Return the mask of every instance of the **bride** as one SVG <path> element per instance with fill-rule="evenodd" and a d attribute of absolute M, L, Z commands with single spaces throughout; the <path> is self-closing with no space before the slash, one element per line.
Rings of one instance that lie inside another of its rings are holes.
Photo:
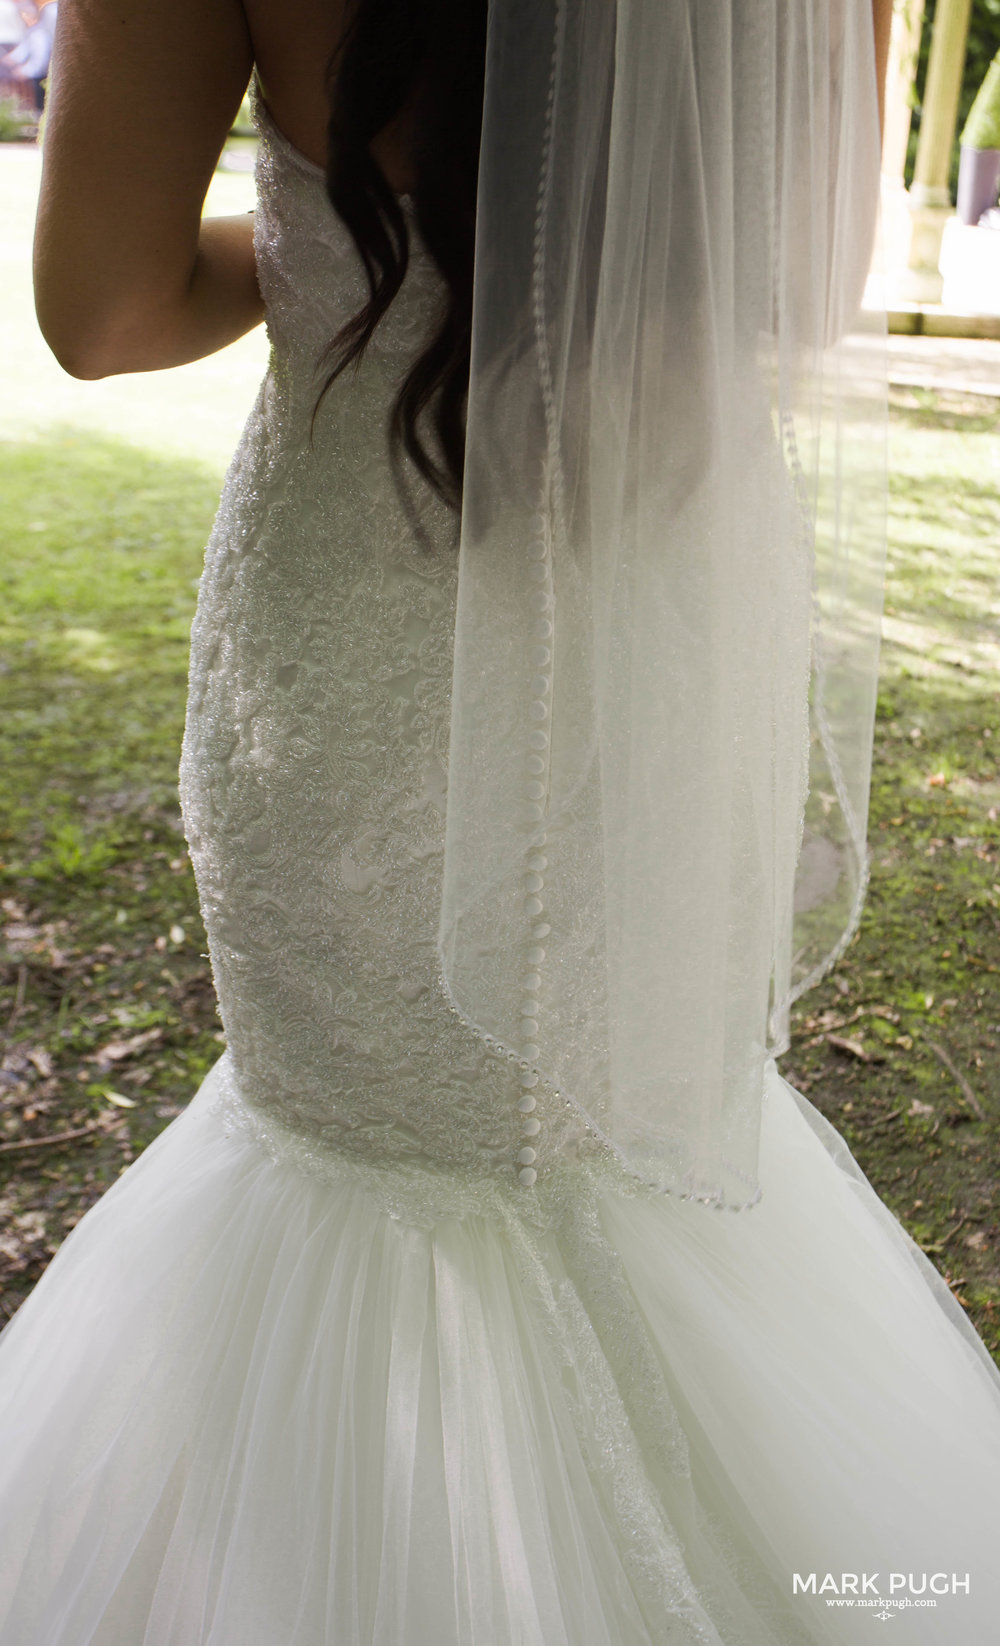
<path fill-rule="evenodd" d="M 864 292 L 878 175 L 877 93 L 889 0 L 671 0 L 147 0 L 68 0 L 61 10 L 36 244 L 38 318 L 55 355 L 78 377 L 157 369 L 206 355 L 266 319 L 272 361 L 225 482 L 195 617 L 180 789 L 228 1047 L 189 1106 L 83 1220 L 0 1341 L 0 1641 L 3 1646 L 807 1646 L 867 1640 L 877 1618 L 921 1646 L 996 1639 L 1000 1377 L 949 1290 L 865 1181 L 836 1132 L 777 1073 L 790 1000 L 843 948 L 860 908 L 878 604 L 879 383 Z M 251 74 L 260 141 L 254 218 L 199 221 L 206 187 Z"/>

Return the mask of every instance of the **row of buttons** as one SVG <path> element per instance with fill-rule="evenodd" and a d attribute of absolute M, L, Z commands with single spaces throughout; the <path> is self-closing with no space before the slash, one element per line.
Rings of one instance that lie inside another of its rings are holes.
<path fill-rule="evenodd" d="M 541 969 L 546 955 L 544 943 L 552 928 L 545 920 L 543 900 L 546 834 L 542 827 L 532 833 L 522 881 L 524 917 L 532 923 L 522 979 L 520 1088 L 519 1106 L 523 1143 L 517 1154 L 518 1180 L 526 1188 L 536 1183 L 537 1138 L 541 1128 L 534 1091 L 540 1078 L 528 1065 L 539 1057 L 539 997 L 542 985 Z M 533 586 L 528 599 L 535 616 L 529 660 L 535 672 L 531 681 L 532 698 L 528 706 L 529 726 L 525 763 L 524 818 L 530 825 L 543 823 L 549 734 L 552 664 L 551 576 L 547 540 L 544 535 L 532 545 L 528 577 Z"/>

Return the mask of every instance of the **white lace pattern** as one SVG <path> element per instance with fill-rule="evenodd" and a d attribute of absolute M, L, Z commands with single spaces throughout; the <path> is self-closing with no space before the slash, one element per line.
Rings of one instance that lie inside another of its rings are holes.
<path fill-rule="evenodd" d="M 323 350 L 364 297 L 354 243 L 329 206 L 320 171 L 284 141 L 262 109 L 255 240 L 272 350 L 270 366 L 227 479 L 206 559 L 193 631 L 189 705 L 181 768 L 182 802 L 228 1046 L 224 1104 L 230 1124 L 241 1105 L 252 1129 L 314 1170 L 333 1155 L 392 1169 L 406 1163 L 471 1172 L 484 1193 L 500 1181 L 524 1195 L 554 1160 L 607 1154 L 554 1091 L 526 1091 L 515 1066 L 459 1019 L 441 987 L 435 941 L 440 898 L 457 562 L 454 519 L 425 489 L 404 502 L 390 471 L 385 425 L 390 401 L 441 299 L 441 282 L 414 229 L 404 290 L 377 331 L 360 369 L 339 380 L 312 416 L 324 377 Z M 414 505 L 430 545 L 413 531 Z"/>

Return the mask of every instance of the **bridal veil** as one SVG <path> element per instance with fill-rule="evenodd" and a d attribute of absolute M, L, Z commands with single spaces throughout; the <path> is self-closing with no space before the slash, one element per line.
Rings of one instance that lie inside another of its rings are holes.
<path fill-rule="evenodd" d="M 785 1047 L 789 1004 L 841 952 L 861 912 L 884 533 L 884 318 L 864 302 L 877 211 L 879 146 L 870 0 L 492 0 L 490 8 L 440 942 L 444 982 L 458 1012 L 519 1065 L 526 1113 L 540 1082 L 555 1087 L 641 1178 L 684 1196 L 739 1209 L 758 1199 L 757 1146 L 766 1062 Z"/>

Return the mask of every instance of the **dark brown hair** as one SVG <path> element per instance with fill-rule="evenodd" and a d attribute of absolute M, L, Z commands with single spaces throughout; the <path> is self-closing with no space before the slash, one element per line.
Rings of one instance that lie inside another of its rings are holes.
<path fill-rule="evenodd" d="M 331 63 L 326 185 L 329 199 L 351 233 L 362 260 L 370 298 L 332 340 L 328 357 L 332 365 L 323 393 L 351 363 L 358 361 L 404 281 L 409 253 L 407 217 L 369 148 L 374 138 L 402 113 L 413 132 L 411 201 L 419 234 L 445 281 L 444 317 L 409 371 L 391 407 L 389 445 L 396 456 L 404 451 L 437 494 L 457 508 L 461 499 L 470 354 L 476 201 L 484 84 L 487 0 L 355 0 L 347 31 Z"/>

